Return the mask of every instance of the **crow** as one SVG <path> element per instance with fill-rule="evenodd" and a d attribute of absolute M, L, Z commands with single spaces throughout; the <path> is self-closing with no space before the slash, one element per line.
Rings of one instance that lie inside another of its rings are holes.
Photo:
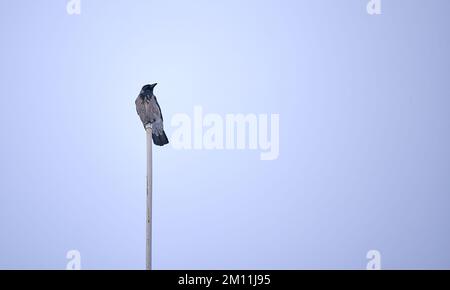
<path fill-rule="evenodd" d="M 157 101 L 156 97 L 153 93 L 154 88 L 157 84 L 156 83 L 149 85 L 145 85 L 142 89 L 139 95 L 135 101 L 137 113 L 139 116 L 143 124 L 145 129 L 150 125 L 152 126 L 152 135 L 153 143 L 159 146 L 163 146 L 169 143 L 169 141 L 164 131 L 163 124 L 163 118 L 160 107 Z"/>

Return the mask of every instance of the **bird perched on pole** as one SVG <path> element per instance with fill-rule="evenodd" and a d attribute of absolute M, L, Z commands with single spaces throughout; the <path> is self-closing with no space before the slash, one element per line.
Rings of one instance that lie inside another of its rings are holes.
<path fill-rule="evenodd" d="M 163 122 L 163 118 L 160 107 L 157 101 L 156 97 L 153 93 L 154 87 L 158 84 L 153 84 L 144 86 L 141 91 L 135 102 L 137 112 L 145 128 L 149 125 L 153 126 L 152 127 L 152 135 L 153 143 L 159 146 L 163 146 L 169 143 L 169 141 L 164 131 Z"/>

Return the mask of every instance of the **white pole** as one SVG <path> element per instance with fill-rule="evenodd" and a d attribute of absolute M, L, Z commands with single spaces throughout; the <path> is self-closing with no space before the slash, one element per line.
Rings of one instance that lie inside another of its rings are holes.
<path fill-rule="evenodd" d="M 152 270 L 152 128 L 151 123 L 145 126 L 146 130 L 147 148 L 147 207 L 146 236 L 146 270 Z"/>

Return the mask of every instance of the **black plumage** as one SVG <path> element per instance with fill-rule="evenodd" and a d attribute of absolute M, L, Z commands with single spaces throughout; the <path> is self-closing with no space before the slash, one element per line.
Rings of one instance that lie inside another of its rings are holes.
<path fill-rule="evenodd" d="M 141 91 L 135 102 L 137 112 L 145 128 L 151 123 L 152 129 L 152 137 L 154 144 L 159 146 L 163 146 L 169 143 L 169 141 L 164 131 L 163 122 L 163 118 L 160 107 L 157 101 L 156 97 L 153 92 L 153 91 L 156 84 L 148 85 L 144 86 Z"/>

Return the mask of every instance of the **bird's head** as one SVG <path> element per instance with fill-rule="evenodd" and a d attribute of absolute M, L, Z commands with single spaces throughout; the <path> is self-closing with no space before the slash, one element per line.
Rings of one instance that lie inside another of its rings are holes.
<path fill-rule="evenodd" d="M 149 97 L 153 96 L 153 93 L 154 87 L 158 84 L 156 83 L 152 84 L 146 85 L 142 88 L 140 95 L 141 94 L 142 97 L 149 96 Z"/>

